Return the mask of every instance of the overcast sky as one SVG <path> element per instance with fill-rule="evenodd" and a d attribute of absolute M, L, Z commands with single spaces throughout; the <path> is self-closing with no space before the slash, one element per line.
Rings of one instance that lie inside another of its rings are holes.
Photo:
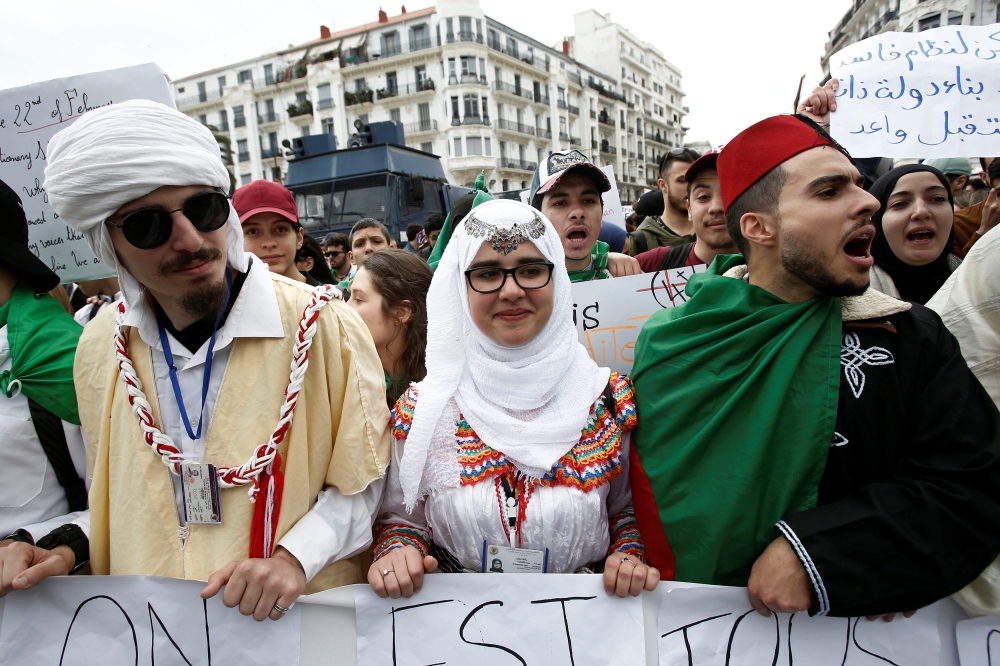
<path fill-rule="evenodd" d="M 681 70 L 690 113 L 686 120 L 689 141 L 725 142 L 748 125 L 771 114 L 791 112 L 799 78 L 805 73 L 807 91 L 823 78 L 819 63 L 829 32 L 851 4 L 850 0 L 759 0 L 750 3 L 745 0 L 593 0 L 576 3 L 529 0 L 480 0 L 485 14 L 551 46 L 573 32 L 573 14 L 591 8 L 607 14 L 639 38 L 650 42 Z M 377 20 L 378 0 L 227 0 L 173 0 L 169 3 L 128 0 L 35 0 L 31 2 L 5 2 L 0 29 L 0 90 L 44 80 L 153 61 L 175 79 L 317 38 L 321 23 L 335 31 Z M 400 13 L 400 5 L 380 5 L 392 16 Z M 408 5 L 410 12 L 430 5 L 430 0 Z"/>

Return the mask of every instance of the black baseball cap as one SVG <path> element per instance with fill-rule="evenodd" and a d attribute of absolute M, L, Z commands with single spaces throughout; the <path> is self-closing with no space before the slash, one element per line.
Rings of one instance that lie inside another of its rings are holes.
<path fill-rule="evenodd" d="M 0 264 L 21 278 L 25 279 L 38 294 L 45 293 L 59 285 L 60 277 L 28 249 L 28 224 L 21 200 L 14 190 L 0 179 Z"/>

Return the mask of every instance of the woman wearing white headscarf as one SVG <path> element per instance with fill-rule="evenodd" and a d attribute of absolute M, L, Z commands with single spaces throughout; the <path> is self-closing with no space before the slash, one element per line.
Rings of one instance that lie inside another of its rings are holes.
<path fill-rule="evenodd" d="M 496 200 L 477 206 L 455 233 L 437 269 L 428 294 L 427 377 L 403 394 L 393 412 L 393 463 L 375 537 L 375 560 L 368 579 L 379 596 L 409 596 L 420 588 L 424 571 L 565 572 L 604 570 L 606 590 L 624 596 L 655 588 L 660 573 L 643 563 L 644 551 L 633 517 L 627 471 L 629 433 L 637 424 L 630 380 L 595 364 L 578 340 L 572 317 L 572 299 L 560 238 L 550 222 L 536 210 L 519 202 Z"/>

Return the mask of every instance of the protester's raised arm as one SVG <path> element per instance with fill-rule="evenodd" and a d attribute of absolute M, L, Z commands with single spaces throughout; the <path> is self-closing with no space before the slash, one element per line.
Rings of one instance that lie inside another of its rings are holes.
<path fill-rule="evenodd" d="M 830 113 L 835 112 L 837 108 L 836 93 L 839 87 L 839 80 L 832 79 L 824 85 L 816 87 L 798 106 L 796 113 L 810 118 L 825 128 L 829 129 Z"/>

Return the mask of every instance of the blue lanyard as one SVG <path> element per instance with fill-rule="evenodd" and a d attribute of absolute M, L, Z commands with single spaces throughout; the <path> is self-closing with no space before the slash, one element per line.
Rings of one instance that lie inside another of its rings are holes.
<path fill-rule="evenodd" d="M 217 314 L 205 360 L 203 375 L 202 400 L 197 432 L 193 432 L 180 388 L 175 365 L 169 342 L 164 326 L 158 320 L 158 326 L 161 343 L 166 362 L 169 368 L 169 375 L 182 420 L 191 440 L 199 440 L 201 436 L 204 416 L 204 409 L 210 382 L 214 348 L 219 322 L 229 299 L 232 283 L 231 271 L 227 267 L 226 272 L 227 289 Z"/>

